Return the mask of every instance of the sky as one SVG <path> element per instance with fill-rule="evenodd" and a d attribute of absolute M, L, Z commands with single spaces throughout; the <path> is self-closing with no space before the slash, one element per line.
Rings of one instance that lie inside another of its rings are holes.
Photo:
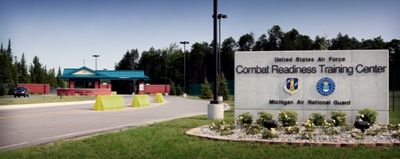
<path fill-rule="evenodd" d="M 170 44 L 188 40 L 190 44 L 185 47 L 190 50 L 192 43 L 211 42 L 213 38 L 213 0 L 0 0 L 0 41 L 6 49 L 10 38 L 13 55 L 20 59 L 24 52 L 28 67 L 32 63 L 34 56 L 38 57 L 41 64 L 46 65 L 47 69 L 79 68 L 83 66 L 95 69 L 95 61 L 94 54 L 101 55 L 97 59 L 97 69 L 104 69 L 113 70 L 116 63 L 120 61 L 127 50 L 136 49 L 141 53 L 153 47 L 157 49 L 167 48 Z M 221 19 L 221 40 L 231 37 L 238 41 L 239 38 L 247 33 L 253 32 L 256 40 L 275 25 L 279 25 L 284 33 L 294 28 L 302 35 L 307 35 L 314 40 L 316 36 L 326 36 L 330 39 L 334 38 L 340 33 L 359 39 L 371 39 L 380 36 L 387 42 L 393 39 L 400 39 L 400 0 L 301 0 L 218 0 L 218 13 L 227 14 L 227 19 Z"/>

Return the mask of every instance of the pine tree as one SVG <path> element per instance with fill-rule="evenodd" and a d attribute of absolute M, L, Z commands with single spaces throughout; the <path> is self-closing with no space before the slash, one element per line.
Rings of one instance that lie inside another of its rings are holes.
<path fill-rule="evenodd" d="M 9 87 L 8 91 L 8 94 L 11 95 L 13 95 L 14 92 L 16 87 L 16 84 L 13 80 L 12 78 L 11 81 L 7 84 L 9 84 L 8 87 L 9 85 L 8 89 Z"/>
<path fill-rule="evenodd" d="M 211 87 L 208 81 L 206 80 L 208 79 L 205 79 L 204 84 L 201 85 L 202 88 L 201 93 L 199 97 L 199 98 L 204 99 L 211 99 L 213 98 L 213 94 L 211 90 Z"/>
<path fill-rule="evenodd" d="M 31 64 L 30 68 L 30 72 L 32 83 L 44 83 L 45 81 L 45 70 L 42 66 L 42 65 L 39 61 L 39 59 L 36 55 L 33 60 L 33 65 Z"/>
<path fill-rule="evenodd" d="M 5 86 L 2 84 L 0 84 L 0 96 L 3 96 L 7 94 Z"/>
<path fill-rule="evenodd" d="M 224 73 L 222 73 L 221 76 L 218 81 L 218 92 L 219 96 L 222 96 L 224 100 L 229 100 L 229 92 L 226 79 Z"/>
<path fill-rule="evenodd" d="M 14 63 L 12 66 L 12 70 L 13 78 L 14 83 L 17 84 L 21 82 L 19 82 L 20 70 L 20 63 L 18 61 L 17 56 L 13 57 L 15 58 Z"/>
<path fill-rule="evenodd" d="M 47 75 L 48 77 L 48 83 L 49 83 L 51 88 L 55 88 L 58 87 L 57 78 L 56 80 L 55 72 L 54 68 L 49 70 Z"/>
<path fill-rule="evenodd" d="M 11 80 L 13 80 L 13 65 L 12 63 L 13 59 L 12 55 L 11 42 L 9 38 L 9 41 L 8 48 L 5 50 L 1 44 L 0 52 L 1 54 L 0 61 L 0 71 L 1 77 L 0 81 L 3 83 L 9 83 L 7 84 L 15 83 Z"/>
<path fill-rule="evenodd" d="M 176 90 L 176 94 L 177 96 L 181 96 L 183 93 L 181 88 L 179 84 Z"/>
<path fill-rule="evenodd" d="M 57 83 L 58 87 L 63 88 L 65 88 L 65 85 L 64 80 L 63 80 L 59 78 L 58 77 L 62 75 L 61 72 L 61 68 L 59 67 L 57 75 Z"/>
<path fill-rule="evenodd" d="M 5 80 L 4 74 L 5 74 L 4 72 L 6 71 L 5 62 L 5 58 L 4 60 L 5 54 L 4 56 L 5 52 L 3 49 L 3 45 L 1 42 L 0 51 L 0 83 L 4 83 L 4 78 Z"/>
<path fill-rule="evenodd" d="M 30 77 L 28 73 L 28 69 L 26 65 L 26 62 L 24 53 L 23 52 L 21 59 L 19 66 L 20 66 L 20 71 L 19 82 L 22 83 L 30 83 Z"/>
<path fill-rule="evenodd" d="M 170 95 L 176 95 L 176 91 L 173 81 L 170 88 Z"/>

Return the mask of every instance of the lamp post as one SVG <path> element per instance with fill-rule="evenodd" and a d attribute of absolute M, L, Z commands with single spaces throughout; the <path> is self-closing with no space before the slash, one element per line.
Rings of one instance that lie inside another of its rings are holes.
<path fill-rule="evenodd" d="M 220 78 L 221 76 L 221 20 L 222 18 L 226 19 L 227 17 L 227 15 L 222 14 L 218 14 L 217 19 L 218 17 L 219 23 L 219 41 L 218 56 L 218 74 Z"/>
<path fill-rule="evenodd" d="M 184 53 L 183 51 L 184 56 L 184 97 L 186 97 L 186 76 L 185 75 L 186 71 L 186 67 L 185 66 L 186 66 L 185 62 L 186 64 L 185 53 L 185 45 L 190 43 L 187 41 L 182 41 L 179 43 L 184 45 Z"/>
<path fill-rule="evenodd" d="M 218 4 L 218 0 L 214 0 L 213 15 L 213 54 L 214 55 L 213 60 L 213 97 L 214 97 L 212 101 L 210 101 L 210 104 L 219 104 L 221 103 L 217 100 L 218 92 L 217 84 L 218 80 L 218 66 L 217 41 L 218 36 L 217 23 Z"/>
<path fill-rule="evenodd" d="M 97 70 L 97 58 L 101 56 L 97 55 L 93 55 L 94 58 L 95 56 L 95 70 Z"/>
<path fill-rule="evenodd" d="M 392 64 L 392 110 L 394 113 L 394 109 L 395 101 L 394 103 L 395 99 L 394 101 L 395 95 L 394 97 L 395 85 L 394 87 L 395 79 L 395 53 L 394 49 L 390 47 L 389 49 L 390 51 L 390 60 Z"/>

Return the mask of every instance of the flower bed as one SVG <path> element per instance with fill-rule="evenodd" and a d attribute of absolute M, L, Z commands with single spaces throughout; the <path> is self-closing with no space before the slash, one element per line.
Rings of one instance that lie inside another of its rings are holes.
<path fill-rule="evenodd" d="M 394 138 L 392 134 L 392 131 L 388 130 L 383 132 L 379 132 L 378 134 L 373 136 L 367 135 L 367 131 L 364 133 L 357 129 L 353 128 L 349 131 L 341 131 L 341 127 L 334 127 L 340 132 L 336 135 L 328 135 L 324 132 L 324 128 L 322 126 L 316 127 L 314 131 L 310 132 L 307 132 L 305 126 L 299 126 L 300 130 L 299 133 L 293 134 L 288 134 L 285 130 L 281 129 L 275 129 L 274 133 L 280 137 L 274 138 L 263 139 L 262 133 L 251 135 L 252 134 L 247 134 L 241 129 L 234 129 L 232 134 L 228 135 L 222 135 L 219 133 L 210 129 L 209 126 L 201 126 L 188 131 L 187 134 L 202 137 L 213 139 L 223 140 L 238 141 L 257 141 L 263 143 L 289 144 L 298 145 L 321 145 L 332 146 L 333 143 L 335 147 L 336 146 L 357 146 L 357 144 L 362 145 L 371 146 L 390 146 L 394 145 L 396 146 L 400 146 L 400 141 L 398 137 Z M 312 139 L 302 139 L 302 134 L 306 132 L 312 135 Z M 357 138 L 352 136 L 352 133 L 362 134 L 363 138 Z M 372 126 L 369 130 L 376 130 L 382 128 L 378 126 Z"/>

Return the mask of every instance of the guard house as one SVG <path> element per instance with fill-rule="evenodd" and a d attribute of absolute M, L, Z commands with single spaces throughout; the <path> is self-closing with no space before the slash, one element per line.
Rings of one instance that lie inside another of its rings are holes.
<path fill-rule="evenodd" d="M 139 89 L 138 90 L 138 94 L 144 94 L 145 92 L 144 87 L 144 83 L 150 78 L 145 75 L 143 70 L 93 70 L 84 66 L 80 68 L 65 68 L 62 75 L 57 78 L 63 79 L 69 81 L 69 88 L 61 88 L 57 89 L 57 96 L 64 95 L 75 95 L 75 94 L 88 96 L 103 95 L 111 95 L 111 84 L 104 84 L 100 83 L 100 79 L 119 80 L 138 80 Z"/>

